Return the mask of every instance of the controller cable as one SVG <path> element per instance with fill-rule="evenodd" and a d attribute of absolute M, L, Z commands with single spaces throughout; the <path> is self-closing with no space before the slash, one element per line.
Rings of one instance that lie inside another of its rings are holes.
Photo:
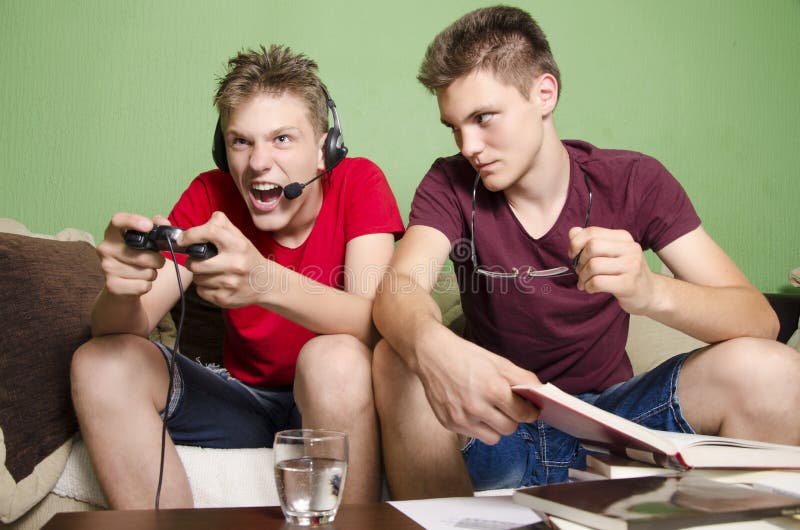
<path fill-rule="evenodd" d="M 178 263 L 176 259 L 172 238 L 167 237 L 166 240 L 176 273 L 180 296 L 180 314 L 177 326 L 175 342 L 168 366 L 168 373 L 169 379 L 168 388 L 162 421 L 160 460 L 159 474 L 155 499 L 155 510 L 159 511 L 159 506 L 163 477 L 165 458 L 165 445 L 167 426 L 167 418 L 169 411 L 169 406 L 173 389 L 173 381 L 175 358 L 179 354 L 180 342 L 185 312 L 185 297 Z"/>

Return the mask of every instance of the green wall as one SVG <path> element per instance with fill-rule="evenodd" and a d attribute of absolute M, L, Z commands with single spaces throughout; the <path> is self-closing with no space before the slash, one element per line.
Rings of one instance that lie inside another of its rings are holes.
<path fill-rule="evenodd" d="M 468 10 L 494 2 L 451 0 L 358 1 L 266 0 L 240 1 L 0 0 L 0 179 L 0 217 L 17 218 L 34 231 L 50 233 L 69 225 L 87 229 L 99 240 L 109 217 L 118 210 L 164 215 L 193 175 L 212 166 L 210 147 L 215 115 L 210 99 L 229 55 L 260 43 L 284 43 L 315 58 L 336 101 L 351 154 L 370 157 L 385 170 L 406 216 L 414 189 L 435 156 L 456 152 L 448 132 L 439 124 L 436 103 L 414 80 L 425 47 L 438 31 Z M 800 166 L 800 0 L 621 1 L 568 0 L 557 2 L 506 2 L 529 9 L 546 30 L 563 74 L 563 94 L 555 119 L 564 138 L 582 138 L 599 146 L 640 150 L 660 158 L 689 191 L 707 229 L 761 290 L 776 291 L 787 288 L 787 270 L 800 265 L 800 194 L 797 180 Z"/>

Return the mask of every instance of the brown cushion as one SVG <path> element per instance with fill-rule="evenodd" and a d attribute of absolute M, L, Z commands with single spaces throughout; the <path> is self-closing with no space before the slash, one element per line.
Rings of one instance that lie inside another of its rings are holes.
<path fill-rule="evenodd" d="M 88 243 L 51 240 L 0 233 L 0 292 L 3 298 L 0 304 L 0 320 L 3 324 L 0 342 L 0 435 L 3 443 L 4 468 L 0 472 L 0 521 L 13 520 L 42 498 L 52 488 L 66 460 L 64 448 L 78 428 L 70 397 L 69 368 L 72 355 L 76 348 L 90 338 L 89 321 L 90 309 L 104 281 L 94 248 Z M 64 462 L 40 465 L 60 448 Z M 47 480 L 53 480 L 49 487 L 36 472 L 47 472 Z"/>

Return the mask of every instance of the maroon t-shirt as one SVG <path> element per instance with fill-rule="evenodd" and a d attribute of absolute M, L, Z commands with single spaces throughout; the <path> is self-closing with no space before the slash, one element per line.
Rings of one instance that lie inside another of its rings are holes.
<path fill-rule="evenodd" d="M 460 155 L 436 160 L 416 191 L 408 224 L 429 226 L 442 232 L 451 241 L 451 256 L 458 278 L 466 321 L 465 338 L 537 374 L 542 382 L 552 382 L 571 394 L 601 390 L 632 377 L 632 367 L 625 351 L 629 318 L 612 295 L 604 293 L 590 294 L 577 290 L 577 277 L 537 278 L 496 279 L 474 274 L 470 254 L 470 222 L 472 207 L 472 189 L 476 174 L 466 159 Z M 643 248 L 657 251 L 700 225 L 700 220 L 683 188 L 659 161 L 637 152 L 599 149 L 585 142 L 563 141 L 570 158 L 570 184 L 565 205 L 552 228 L 538 239 L 529 236 L 512 212 L 502 192 L 491 192 L 479 184 L 476 193 L 475 242 L 479 265 L 490 270 L 504 271 L 551 268 L 571 264 L 568 255 L 568 230 L 574 226 L 583 226 L 588 207 L 588 192 L 584 173 L 593 192 L 589 226 L 627 230 Z"/>

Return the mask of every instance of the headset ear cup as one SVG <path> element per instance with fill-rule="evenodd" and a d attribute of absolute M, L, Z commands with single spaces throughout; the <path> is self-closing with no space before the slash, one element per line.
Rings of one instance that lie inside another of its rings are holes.
<path fill-rule="evenodd" d="M 321 88 L 326 100 L 327 105 L 332 115 L 334 123 L 332 128 L 329 129 L 324 146 L 325 170 L 329 172 L 345 158 L 348 152 L 347 148 L 344 144 L 340 122 L 335 103 L 328 93 L 324 85 Z"/>
<path fill-rule="evenodd" d="M 346 147 L 343 144 L 343 139 L 340 130 L 333 128 L 329 129 L 324 146 L 325 170 L 330 171 L 344 159 L 348 151 Z"/>
<path fill-rule="evenodd" d="M 218 119 L 214 134 L 212 149 L 212 158 L 219 169 L 229 174 L 229 167 L 227 159 L 226 148 L 221 126 L 221 121 Z"/>

